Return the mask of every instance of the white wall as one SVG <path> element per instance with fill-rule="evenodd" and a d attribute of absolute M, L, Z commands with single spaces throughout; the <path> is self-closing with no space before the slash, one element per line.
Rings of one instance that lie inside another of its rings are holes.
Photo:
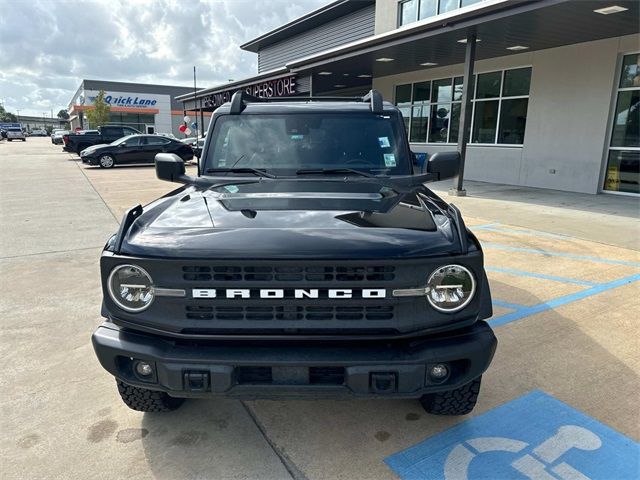
<path fill-rule="evenodd" d="M 155 116 L 155 127 L 157 133 L 172 133 L 171 108 L 171 99 L 169 95 L 164 95 L 145 93 L 110 91 L 105 91 L 105 96 L 110 95 L 116 98 L 120 96 L 147 99 L 156 101 L 155 105 L 145 106 L 142 108 L 153 108 L 159 111 Z M 90 97 L 95 97 L 99 91 L 89 90 L 85 90 L 83 94 L 85 98 L 85 105 L 91 105 Z M 135 107 L 132 105 L 121 105 L 128 107 Z M 112 106 L 119 106 L 114 104 L 112 102 Z"/>
<path fill-rule="evenodd" d="M 640 49 L 640 35 L 633 35 L 479 61 L 475 65 L 476 72 L 499 70 L 524 66 L 533 66 L 524 146 L 520 148 L 469 145 L 465 173 L 467 179 L 589 193 L 597 193 L 600 189 L 600 177 L 609 137 L 608 126 L 619 59 L 621 54 Z M 379 90 L 387 100 L 394 100 L 394 85 L 463 74 L 463 65 L 428 69 L 373 79 L 373 87 Z M 431 153 L 441 150 L 451 150 L 454 146 L 412 145 L 413 150 Z"/>

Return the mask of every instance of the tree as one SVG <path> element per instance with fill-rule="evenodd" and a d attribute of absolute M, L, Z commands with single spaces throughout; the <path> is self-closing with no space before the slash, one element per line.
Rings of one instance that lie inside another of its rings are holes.
<path fill-rule="evenodd" d="M 97 128 L 95 127 L 101 126 L 109 122 L 110 116 L 110 105 L 104 101 L 105 94 L 105 90 L 100 90 L 98 94 L 95 98 L 93 104 L 93 108 L 87 112 L 87 117 L 92 128 Z"/>
<path fill-rule="evenodd" d="M 14 114 L 7 112 L 6 111 L 2 105 L 0 105 L 0 121 L 2 122 L 6 122 L 13 123 L 17 122 L 17 118 Z"/>
<path fill-rule="evenodd" d="M 67 111 L 68 110 L 62 109 L 57 113 L 57 118 L 61 120 L 67 121 L 69 119 L 69 115 Z"/>

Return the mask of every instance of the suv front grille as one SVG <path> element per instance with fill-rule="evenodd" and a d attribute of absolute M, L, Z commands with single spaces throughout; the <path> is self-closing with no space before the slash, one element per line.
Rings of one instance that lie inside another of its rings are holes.
<path fill-rule="evenodd" d="M 230 282 L 265 282 L 269 281 L 296 282 L 302 281 L 315 282 L 380 282 L 391 281 L 395 279 L 395 266 L 384 266 L 253 266 L 182 266 L 183 280 L 193 282 L 211 281 Z"/>
<path fill-rule="evenodd" d="M 370 306 L 328 306 L 306 305 L 276 306 L 225 306 L 203 305 L 186 305 L 185 310 L 186 319 L 197 320 L 260 321 L 286 320 L 329 321 L 336 320 L 343 321 L 372 320 L 393 320 L 395 312 L 394 305 Z"/>

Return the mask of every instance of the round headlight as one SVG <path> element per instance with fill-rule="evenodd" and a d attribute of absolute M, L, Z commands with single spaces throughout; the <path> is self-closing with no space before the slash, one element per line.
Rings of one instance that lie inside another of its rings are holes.
<path fill-rule="evenodd" d="M 154 296 L 153 282 L 149 274 L 143 269 L 134 265 L 121 265 L 114 268 L 111 272 L 108 279 L 108 291 L 113 301 L 121 308 L 129 312 L 139 312 L 144 310 L 153 302 Z"/>
<path fill-rule="evenodd" d="M 460 310 L 466 306 L 472 299 L 476 288 L 476 283 L 472 273 L 465 267 L 458 265 L 449 265 L 438 268 L 434 271 L 428 279 L 426 291 L 427 298 L 432 307 L 439 311 L 448 313 Z"/>

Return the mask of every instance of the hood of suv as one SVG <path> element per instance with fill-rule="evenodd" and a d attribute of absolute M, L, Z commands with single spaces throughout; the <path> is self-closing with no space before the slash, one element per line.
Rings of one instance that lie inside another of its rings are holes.
<path fill-rule="evenodd" d="M 457 247 L 448 218 L 435 208 L 433 212 L 417 199 L 419 194 L 429 192 L 423 185 L 410 192 L 400 193 L 389 187 L 373 182 L 308 181 L 304 182 L 262 182 L 247 180 L 206 189 L 191 187 L 182 189 L 146 207 L 144 212 L 131 227 L 123 242 L 121 253 L 132 255 L 186 258 L 337 258 L 354 259 L 358 258 L 430 256 L 456 252 Z"/>

